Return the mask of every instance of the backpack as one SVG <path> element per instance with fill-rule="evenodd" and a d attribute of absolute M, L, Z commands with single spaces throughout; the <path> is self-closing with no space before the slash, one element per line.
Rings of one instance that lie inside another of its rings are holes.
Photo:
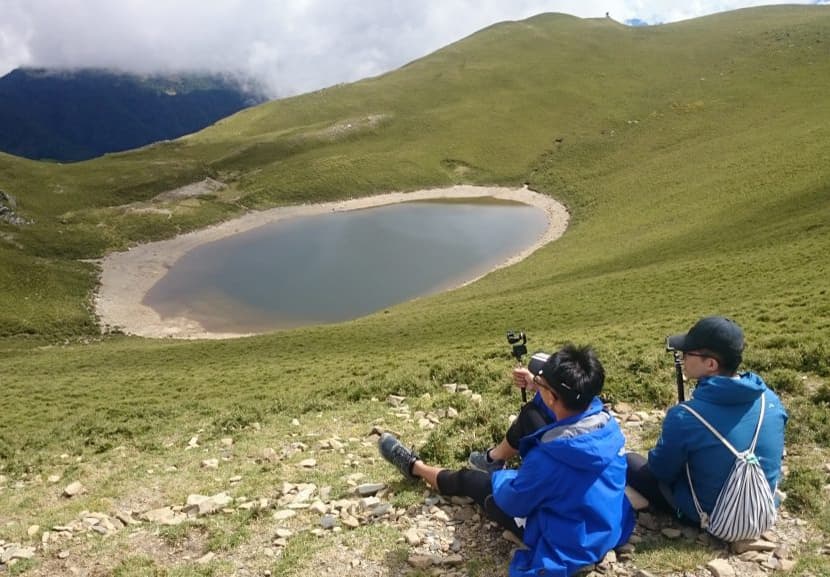
<path fill-rule="evenodd" d="M 688 463 L 686 463 L 686 472 L 695 508 L 700 518 L 700 527 L 712 535 L 727 542 L 731 542 L 758 538 L 774 524 L 776 517 L 776 509 L 773 495 L 758 459 L 754 452 L 765 413 L 766 400 L 762 393 L 760 415 L 753 439 L 749 448 L 740 453 L 709 423 L 696 411 L 685 404 L 681 405 L 707 427 L 736 458 L 710 514 L 703 511 L 694 490 Z"/>

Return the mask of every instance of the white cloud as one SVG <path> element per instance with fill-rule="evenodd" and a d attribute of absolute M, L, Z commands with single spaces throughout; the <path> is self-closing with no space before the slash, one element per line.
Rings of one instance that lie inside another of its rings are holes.
<path fill-rule="evenodd" d="M 417 2 L 390 2 L 386 0 L 97 0 L 0 0 L 0 76 L 18 66 L 71 67 L 108 67 L 140 72 L 183 70 L 202 70 L 245 73 L 263 81 L 273 96 L 288 95 L 391 70 L 498 21 L 522 19 L 541 12 L 563 12 L 582 17 L 603 17 L 607 11 L 618 22 L 638 18 L 650 23 L 669 22 L 764 2 L 702 0 L 680 4 L 666 0 L 457 0 L 421 0 Z"/>

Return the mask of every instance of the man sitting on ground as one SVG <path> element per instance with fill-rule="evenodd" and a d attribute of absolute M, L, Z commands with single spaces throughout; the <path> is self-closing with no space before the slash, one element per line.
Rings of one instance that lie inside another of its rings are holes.
<path fill-rule="evenodd" d="M 779 479 L 784 447 L 784 430 L 788 416 L 780 401 L 759 376 L 751 372 L 737 373 L 744 348 L 744 332 L 734 321 L 717 316 L 700 319 L 687 333 L 671 336 L 667 344 L 683 353 L 685 375 L 698 381 L 691 401 L 670 408 L 663 423 L 661 436 L 647 458 L 633 453 L 628 454 L 628 483 L 646 498 L 656 508 L 670 512 L 686 523 L 708 528 L 708 520 L 737 458 L 719 437 L 723 437 L 738 453 L 753 448 L 770 491 L 761 485 L 764 495 L 761 504 L 771 501 Z M 757 522 L 750 518 L 753 507 L 736 507 L 731 522 L 737 526 Z M 701 417 L 717 431 L 708 430 Z"/>
<path fill-rule="evenodd" d="M 422 478 L 442 495 L 471 497 L 489 516 L 521 538 L 528 549 L 516 551 L 510 565 L 510 577 L 545 575 L 551 577 L 567 577 L 587 565 L 600 561 L 609 550 L 626 542 L 634 526 L 633 511 L 624 493 L 626 461 L 623 454 L 624 438 L 616 421 L 605 411 L 598 396 L 604 384 L 604 369 L 592 350 L 568 345 L 549 358 L 535 376 L 527 373 L 556 421 L 521 439 L 518 448 L 523 460 L 518 470 L 498 470 L 491 473 L 467 468 L 454 471 L 426 464 L 392 435 L 384 432 L 379 441 L 380 454 L 410 479 Z"/>

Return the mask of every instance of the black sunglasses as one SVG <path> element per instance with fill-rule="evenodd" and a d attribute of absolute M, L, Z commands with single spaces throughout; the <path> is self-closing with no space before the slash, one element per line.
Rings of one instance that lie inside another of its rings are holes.
<path fill-rule="evenodd" d="M 697 353 L 690 351 L 683 351 L 683 358 L 690 357 L 699 357 L 703 359 L 715 359 L 720 364 L 724 364 L 719 358 L 714 355 L 711 355 L 707 353 Z"/>
<path fill-rule="evenodd" d="M 684 357 L 687 356 L 691 356 L 703 358 L 711 358 L 717 360 L 719 360 L 714 355 L 703 353 L 689 351 L 685 351 L 682 353 Z"/>

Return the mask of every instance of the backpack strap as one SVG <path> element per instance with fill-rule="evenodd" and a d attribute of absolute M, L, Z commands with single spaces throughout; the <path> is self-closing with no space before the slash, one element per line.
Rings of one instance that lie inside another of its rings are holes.
<path fill-rule="evenodd" d="M 738 459 L 744 458 L 748 455 L 753 455 L 755 449 L 764 417 L 766 401 L 764 393 L 761 394 L 761 404 L 759 418 L 751 445 L 745 452 L 739 452 L 705 419 L 696 410 L 684 403 L 679 406 L 686 410 L 694 416 Z M 686 474 L 694 506 L 699 517 L 701 529 L 706 530 L 709 524 L 709 515 L 703 511 L 693 486 L 688 460 L 685 463 Z"/>
<path fill-rule="evenodd" d="M 765 396 L 762 392 L 761 399 L 761 404 L 759 418 L 752 441 L 749 448 L 742 452 L 738 452 L 731 443 L 728 442 L 725 437 L 720 434 L 715 428 L 694 409 L 685 403 L 679 405 L 694 416 L 737 458 L 741 458 L 750 453 L 754 453 L 765 413 Z"/>

